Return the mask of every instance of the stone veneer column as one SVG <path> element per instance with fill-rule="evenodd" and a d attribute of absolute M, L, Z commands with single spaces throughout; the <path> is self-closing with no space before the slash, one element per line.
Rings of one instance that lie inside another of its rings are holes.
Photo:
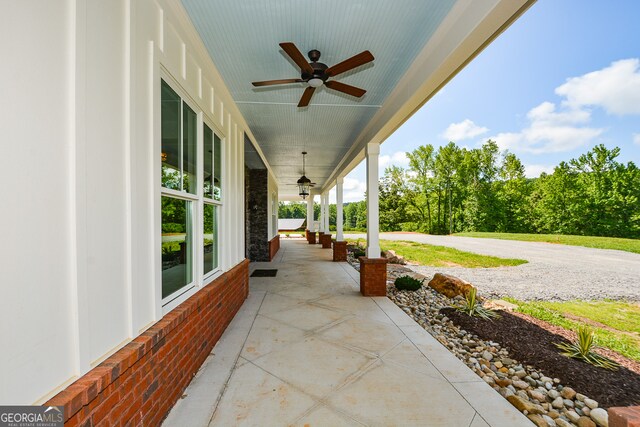
<path fill-rule="evenodd" d="M 250 261 L 270 261 L 270 249 L 268 231 L 268 227 L 270 220 L 268 213 L 268 171 L 265 169 L 252 169 L 248 171 L 249 181 L 247 199 L 248 208 L 246 214 L 246 219 L 248 232 L 248 236 L 247 240 L 249 244 L 248 251 L 247 250 Z"/>

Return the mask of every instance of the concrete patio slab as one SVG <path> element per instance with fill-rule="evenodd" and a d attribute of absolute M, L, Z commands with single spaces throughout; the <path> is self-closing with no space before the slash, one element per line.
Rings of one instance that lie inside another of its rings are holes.
<path fill-rule="evenodd" d="M 253 263 L 250 268 L 278 268 L 278 275 L 272 278 L 251 278 L 250 297 L 230 326 L 165 422 L 164 426 L 404 426 L 409 425 L 466 427 L 531 426 L 530 421 L 515 409 L 398 307 L 385 297 L 360 297 L 358 274 L 350 265 L 331 261 L 331 253 L 304 241 L 284 241 L 278 255 L 272 263 Z"/>

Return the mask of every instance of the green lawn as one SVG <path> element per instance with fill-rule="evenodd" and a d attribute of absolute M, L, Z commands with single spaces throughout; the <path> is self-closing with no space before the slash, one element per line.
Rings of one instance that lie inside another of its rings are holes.
<path fill-rule="evenodd" d="M 555 302 L 519 301 L 509 298 L 504 299 L 518 305 L 518 311 L 567 329 L 575 330 L 581 325 L 587 324 L 594 329 L 596 344 L 617 352 L 631 359 L 640 361 L 640 305 L 614 301 L 583 301 Z"/>
<path fill-rule="evenodd" d="M 454 234 L 457 236 L 500 239 L 526 241 L 544 242 L 587 247 L 605 249 L 613 249 L 636 253 L 640 253 L 640 239 L 633 239 L 606 237 L 545 234 L 496 233 L 486 232 L 464 232 Z"/>
<path fill-rule="evenodd" d="M 393 250 L 399 255 L 410 261 L 423 265 L 439 267 L 458 267 L 475 268 L 490 267 L 515 266 L 526 263 L 528 261 L 517 259 L 508 259 L 470 253 L 447 247 L 430 245 L 407 241 L 401 241 L 381 240 L 380 245 L 383 250 Z M 350 240 L 351 243 L 363 243 L 365 239 Z"/>

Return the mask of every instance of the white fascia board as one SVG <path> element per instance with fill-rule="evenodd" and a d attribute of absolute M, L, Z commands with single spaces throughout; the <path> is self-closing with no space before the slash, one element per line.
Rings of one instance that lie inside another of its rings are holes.
<path fill-rule="evenodd" d="M 534 4 L 536 0 L 459 0 L 430 39 L 376 114 L 355 140 L 351 148 L 333 171 L 322 190 L 327 192 L 337 177 L 346 175 L 365 158 L 364 149 L 369 142 L 382 143 L 429 100 L 476 56 L 530 7 Z"/>

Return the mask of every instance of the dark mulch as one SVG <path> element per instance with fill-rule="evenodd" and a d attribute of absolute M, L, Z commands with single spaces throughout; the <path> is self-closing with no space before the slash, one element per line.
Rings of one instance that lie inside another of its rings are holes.
<path fill-rule="evenodd" d="M 522 318 L 506 312 L 501 312 L 501 318 L 493 320 L 486 320 L 470 317 L 448 307 L 440 311 L 461 328 L 478 336 L 482 339 L 497 342 L 510 351 L 511 356 L 523 364 L 532 366 L 540 370 L 547 376 L 560 378 L 562 385 L 570 387 L 594 400 L 598 401 L 601 407 L 640 405 L 640 376 L 624 367 L 616 371 L 610 371 L 561 355 L 554 343 L 568 342 L 566 339 Z"/>

